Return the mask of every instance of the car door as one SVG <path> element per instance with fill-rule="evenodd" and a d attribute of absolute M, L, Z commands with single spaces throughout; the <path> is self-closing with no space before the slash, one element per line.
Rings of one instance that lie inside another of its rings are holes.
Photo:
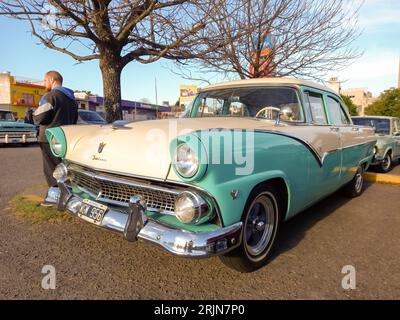
<path fill-rule="evenodd" d="M 340 135 L 342 154 L 342 162 L 340 170 L 340 180 L 342 184 L 351 180 L 354 176 L 362 156 L 367 153 L 363 149 L 368 146 L 363 145 L 363 130 L 361 127 L 352 125 L 347 109 L 338 97 L 330 94 L 327 94 L 326 98 L 330 123 L 337 128 Z"/>
<path fill-rule="evenodd" d="M 334 191 L 338 188 L 340 181 L 340 171 L 342 158 L 341 153 L 340 128 L 337 126 L 329 124 L 325 105 L 324 92 L 306 88 L 304 92 L 305 105 L 308 107 L 311 118 L 311 124 L 310 129 L 313 133 L 313 138 L 309 140 L 313 147 L 318 153 L 322 161 L 318 166 L 315 161 L 311 161 L 309 167 L 309 180 L 311 200 L 323 197 Z"/>

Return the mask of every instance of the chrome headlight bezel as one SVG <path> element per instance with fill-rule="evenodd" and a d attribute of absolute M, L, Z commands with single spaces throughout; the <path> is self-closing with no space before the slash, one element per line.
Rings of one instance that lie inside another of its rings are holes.
<path fill-rule="evenodd" d="M 62 143 L 58 141 L 56 137 L 53 135 L 51 138 L 50 143 L 50 147 L 52 151 L 56 156 L 60 156 L 62 152 Z"/>
<path fill-rule="evenodd" d="M 177 197 L 175 201 L 175 215 L 179 221 L 186 224 L 193 223 L 201 223 L 205 219 L 209 219 L 210 207 L 208 203 L 202 196 L 195 192 L 189 191 L 186 190 L 180 193 Z"/>
<path fill-rule="evenodd" d="M 176 149 L 174 157 L 175 162 L 175 166 L 178 173 L 180 175 L 184 178 L 189 179 L 195 176 L 199 170 L 200 165 L 198 156 L 192 148 L 188 144 L 184 143 L 184 144 L 179 145 Z"/>
<path fill-rule="evenodd" d="M 53 173 L 54 180 L 55 179 L 58 183 L 60 181 L 64 181 L 67 179 L 68 175 L 68 170 L 67 166 L 63 163 L 61 163 L 57 165 Z"/>

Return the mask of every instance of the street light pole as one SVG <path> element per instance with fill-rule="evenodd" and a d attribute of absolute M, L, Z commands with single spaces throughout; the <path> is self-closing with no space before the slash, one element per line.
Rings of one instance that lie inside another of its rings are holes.
<path fill-rule="evenodd" d="M 156 105 L 156 119 L 158 119 L 158 100 L 157 85 L 157 80 L 155 77 L 155 89 Z"/>

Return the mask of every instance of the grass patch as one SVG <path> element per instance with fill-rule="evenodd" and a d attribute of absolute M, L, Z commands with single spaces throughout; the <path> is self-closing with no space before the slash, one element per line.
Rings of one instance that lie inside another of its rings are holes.
<path fill-rule="evenodd" d="M 59 212 L 56 207 L 43 207 L 39 204 L 44 200 L 40 197 L 35 195 L 16 195 L 10 202 L 10 207 L 12 211 L 22 218 L 31 220 L 34 223 L 48 222 L 52 222 L 66 220 L 71 218 L 69 214 Z"/>

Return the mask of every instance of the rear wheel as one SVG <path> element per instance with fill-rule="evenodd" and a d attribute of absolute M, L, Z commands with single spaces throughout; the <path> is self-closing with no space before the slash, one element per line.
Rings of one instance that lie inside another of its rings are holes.
<path fill-rule="evenodd" d="M 390 171 L 392 167 L 392 159 L 391 154 L 389 151 L 385 156 L 381 163 L 379 165 L 379 171 L 383 173 L 386 173 Z"/>
<path fill-rule="evenodd" d="M 360 196 L 363 190 L 364 178 L 363 179 L 364 170 L 363 166 L 359 166 L 355 175 L 351 182 L 350 182 L 343 188 L 345 195 L 352 198 Z"/>
<path fill-rule="evenodd" d="M 269 258 L 276 239 L 280 224 L 280 216 L 279 195 L 273 187 L 264 185 L 255 188 L 251 194 L 246 205 L 242 218 L 243 228 L 241 245 L 232 251 L 224 255 L 220 256 L 221 261 L 226 265 L 231 268 L 241 272 L 252 272 L 264 266 Z"/>

